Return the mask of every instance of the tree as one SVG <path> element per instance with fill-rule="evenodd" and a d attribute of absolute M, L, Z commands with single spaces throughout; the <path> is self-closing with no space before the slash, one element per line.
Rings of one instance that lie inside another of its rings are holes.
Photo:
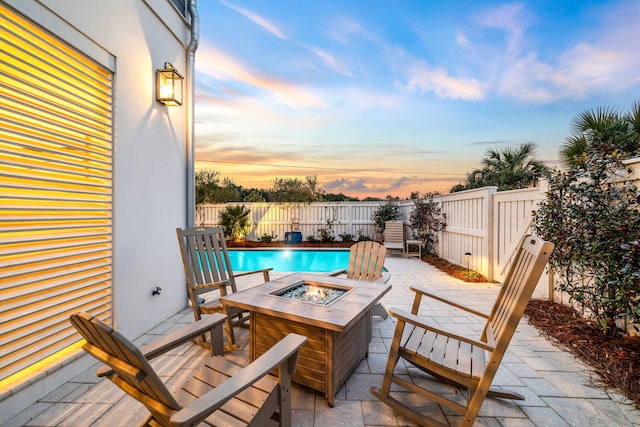
<path fill-rule="evenodd" d="M 483 187 L 488 186 L 497 186 L 500 191 L 536 186 L 539 179 L 549 174 L 550 169 L 535 157 L 535 144 L 527 143 L 515 148 L 510 147 L 500 150 L 494 148 L 488 149 L 482 161 L 483 167 L 466 174 L 466 184 L 453 187 L 451 192 Z"/>
<path fill-rule="evenodd" d="M 588 110 L 579 114 L 572 120 L 571 125 L 574 134 L 567 138 L 560 151 L 560 160 L 565 167 L 570 168 L 583 164 L 589 156 L 596 155 L 602 159 L 614 154 L 623 158 L 629 158 L 638 155 L 640 151 L 640 102 L 635 102 L 629 112 L 623 114 L 616 109 L 609 107 L 598 107 L 594 110 Z"/>
<path fill-rule="evenodd" d="M 196 205 L 204 203 L 211 203 L 213 189 L 217 186 L 219 186 L 220 180 L 220 172 L 218 171 L 208 169 L 206 170 L 200 170 L 195 173 L 195 199 Z"/>
<path fill-rule="evenodd" d="M 225 178 L 221 180 L 219 171 L 208 169 L 195 172 L 195 183 L 196 205 L 204 203 L 218 203 L 237 202 L 242 200 L 242 187 L 237 185 L 229 178 Z"/>
<path fill-rule="evenodd" d="M 436 192 L 434 193 L 427 193 L 422 196 L 418 195 L 414 200 L 414 208 L 410 216 L 411 227 L 413 232 L 413 237 L 421 241 L 424 246 L 427 253 L 433 253 L 438 240 L 438 233 L 446 228 L 446 214 L 442 213 L 441 207 L 433 199 L 440 194 Z"/>
<path fill-rule="evenodd" d="M 307 176 L 304 182 L 297 178 L 275 178 L 273 186 L 269 191 L 269 200 L 275 202 L 285 202 L 308 203 L 322 200 L 323 189 L 318 188 L 317 177 L 313 176 Z"/>
<path fill-rule="evenodd" d="M 400 216 L 400 209 L 398 204 L 393 202 L 391 197 L 388 195 L 387 201 L 376 208 L 373 214 L 372 219 L 376 226 L 377 231 L 381 234 L 385 228 L 385 222 L 390 221 L 397 220 Z"/>

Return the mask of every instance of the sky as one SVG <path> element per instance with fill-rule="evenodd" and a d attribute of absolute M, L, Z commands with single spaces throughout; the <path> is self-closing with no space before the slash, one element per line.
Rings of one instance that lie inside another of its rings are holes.
<path fill-rule="evenodd" d="M 436 0 L 295 0 L 202 0 L 197 3 L 200 21 L 200 42 L 196 55 L 195 147 L 196 169 L 213 169 L 242 187 L 268 189 L 276 178 L 299 178 L 315 175 L 322 190 L 357 197 L 409 197 L 412 192 L 448 191 L 455 185 L 464 181 L 465 173 L 479 167 L 486 150 L 535 142 L 538 159 L 557 167 L 559 146 L 572 134 L 571 121 L 578 113 L 604 106 L 626 111 L 640 98 L 640 1 L 541 0 L 516 2 Z"/>

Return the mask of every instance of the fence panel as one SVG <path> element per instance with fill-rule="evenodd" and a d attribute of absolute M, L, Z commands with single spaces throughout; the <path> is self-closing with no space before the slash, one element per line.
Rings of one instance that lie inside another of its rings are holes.
<path fill-rule="evenodd" d="M 467 267 L 482 274 L 492 281 L 492 274 L 491 223 L 492 195 L 497 191 L 496 187 L 487 187 L 479 189 L 469 190 L 440 196 L 436 199 L 440 204 L 442 211 L 446 216 L 447 227 L 440 234 L 437 255 L 453 263 Z"/>
<path fill-rule="evenodd" d="M 291 230 L 291 223 L 294 218 L 298 219 L 300 230 L 305 240 L 312 235 L 318 237 L 320 229 L 329 226 L 330 221 L 336 240 L 341 240 L 339 234 L 348 233 L 356 236 L 358 232 L 373 239 L 378 238 L 372 218 L 376 209 L 382 202 L 319 202 L 308 204 L 278 203 L 229 203 L 229 205 L 240 204 L 250 210 L 250 220 L 253 225 L 246 239 L 251 240 L 259 240 L 264 234 L 277 236 L 276 240 L 284 240 L 285 233 Z M 201 204 L 196 211 L 196 225 L 201 226 L 212 226 L 220 224 L 219 217 L 220 211 L 225 209 L 228 204 Z"/>

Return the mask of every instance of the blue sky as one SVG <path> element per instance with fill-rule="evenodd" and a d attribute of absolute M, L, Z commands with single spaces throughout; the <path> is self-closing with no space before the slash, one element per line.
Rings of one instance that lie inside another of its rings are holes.
<path fill-rule="evenodd" d="M 640 96 L 640 1 L 539 1 L 517 2 L 432 0 L 398 1 L 354 0 L 294 1 L 200 0 L 200 45 L 196 54 L 196 169 L 213 169 L 244 187 L 270 188 L 275 178 L 301 178 L 314 174 L 325 191 L 362 197 L 409 196 L 410 192 L 447 191 L 480 163 L 486 150 L 536 142 L 540 159 L 555 167 L 560 145 L 571 132 L 570 120 L 582 111 L 608 105 L 627 111 Z"/>

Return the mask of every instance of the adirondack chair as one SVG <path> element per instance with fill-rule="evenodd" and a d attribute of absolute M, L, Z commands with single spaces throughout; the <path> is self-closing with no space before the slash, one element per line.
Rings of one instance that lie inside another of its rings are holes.
<path fill-rule="evenodd" d="M 138 348 L 125 337 L 97 318 L 85 312 L 79 312 L 70 316 L 71 323 L 85 339 L 84 350 L 106 365 L 97 371 L 98 377 L 106 377 L 146 407 L 150 414 L 141 425 L 145 426 L 240 425 L 265 425 L 272 418 L 278 418 L 281 426 L 291 426 L 291 377 L 295 370 L 300 347 L 307 341 L 306 337 L 291 333 L 244 369 L 220 356 L 223 342 L 222 326 L 226 320 L 223 314 L 214 314 L 170 334 L 157 342 Z M 150 360 L 208 331 L 212 332 L 213 353 L 219 354 L 207 359 L 188 381 L 171 393 L 155 370 L 150 366 Z M 278 378 L 267 374 L 277 368 Z"/>
<path fill-rule="evenodd" d="M 188 229 L 177 228 L 176 230 L 181 252 L 190 302 L 196 320 L 200 320 L 202 314 L 223 313 L 227 315 L 227 337 L 230 347 L 235 346 L 234 326 L 243 325 L 249 320 L 248 312 L 232 307 L 227 307 L 220 303 L 219 298 L 228 294 L 238 292 L 235 278 L 255 274 L 262 273 L 264 282 L 270 281 L 269 272 L 273 268 L 266 268 L 258 270 L 234 274 L 228 254 L 224 233 L 221 227 L 197 227 Z"/>
<path fill-rule="evenodd" d="M 384 239 L 383 246 L 389 250 L 401 250 L 404 256 L 405 249 L 404 230 L 404 225 L 402 221 L 385 221 Z"/>
<path fill-rule="evenodd" d="M 523 400 L 520 394 L 489 388 L 525 308 L 553 250 L 553 244 L 528 234 L 523 240 L 515 255 L 511 266 L 490 314 L 485 314 L 466 307 L 417 287 L 410 287 L 416 293 L 411 313 L 395 308 L 390 309 L 390 314 L 398 319 L 381 388 L 370 388 L 371 393 L 398 412 L 420 425 L 441 426 L 445 425 L 423 414 L 411 407 L 414 403 L 402 402 L 394 388 L 394 398 L 390 395 L 391 383 L 407 389 L 463 415 L 460 426 L 472 425 L 486 396 Z M 470 337 L 446 331 L 417 316 L 422 297 L 428 297 L 487 320 L 480 338 Z M 440 380 L 468 389 L 466 406 L 431 391 L 394 374 L 394 368 L 400 358 Z"/>
<path fill-rule="evenodd" d="M 363 241 L 355 244 L 350 247 L 350 255 L 347 268 L 339 269 L 326 274 L 333 276 L 346 275 L 346 278 L 365 281 L 386 283 L 389 279 L 389 275 L 382 272 L 387 249 L 382 245 L 373 241 Z M 385 319 L 388 318 L 388 313 L 381 303 L 377 303 L 372 309 L 372 315 L 376 315 Z"/>

